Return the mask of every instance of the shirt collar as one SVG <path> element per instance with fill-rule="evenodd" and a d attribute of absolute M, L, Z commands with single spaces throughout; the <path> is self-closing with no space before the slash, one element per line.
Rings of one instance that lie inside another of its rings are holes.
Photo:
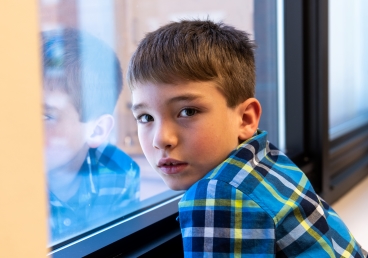
<path fill-rule="evenodd" d="M 262 131 L 258 129 L 254 135 L 250 138 L 239 144 L 237 148 L 233 150 L 225 160 L 215 168 L 208 173 L 204 178 L 212 178 L 216 176 L 221 170 L 234 160 L 244 162 L 242 163 L 247 163 L 249 160 L 254 158 L 254 156 L 258 156 L 258 159 L 261 160 L 267 152 L 268 147 L 267 135 L 269 134 L 265 131 Z M 243 157 L 242 153 L 241 153 L 243 149 L 249 149 L 253 153 L 252 157 Z"/>

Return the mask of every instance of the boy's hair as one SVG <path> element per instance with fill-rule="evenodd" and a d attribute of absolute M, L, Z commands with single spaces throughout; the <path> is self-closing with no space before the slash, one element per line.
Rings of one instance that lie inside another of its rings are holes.
<path fill-rule="evenodd" d="M 147 34 L 145 38 L 141 41 L 130 62 L 127 77 L 129 87 L 133 90 L 136 84 L 149 82 L 154 83 L 175 84 L 180 82 L 195 81 L 213 81 L 225 97 L 229 107 L 233 107 L 247 99 L 254 96 L 255 86 L 255 70 L 254 51 L 255 45 L 249 38 L 249 34 L 222 23 L 217 23 L 207 20 L 203 21 L 199 20 L 183 20 L 179 22 L 173 22 L 166 25 L 153 32 Z"/>
<path fill-rule="evenodd" d="M 67 29 L 42 32 L 43 75 L 44 81 L 44 88 L 51 90 L 61 90 L 70 96 L 82 122 L 97 118 L 104 114 L 112 114 L 122 88 L 122 73 L 120 63 L 116 55 L 112 49 L 100 40 L 84 32 L 69 28 Z"/>

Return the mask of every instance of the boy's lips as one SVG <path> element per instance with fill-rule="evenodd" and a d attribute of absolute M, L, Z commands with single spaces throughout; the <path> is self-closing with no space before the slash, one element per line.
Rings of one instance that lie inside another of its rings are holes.
<path fill-rule="evenodd" d="M 188 164 L 185 162 L 169 158 L 163 158 L 159 160 L 158 166 L 163 173 L 166 174 L 170 175 L 171 174 L 176 174 L 182 172 L 184 169 Z"/>

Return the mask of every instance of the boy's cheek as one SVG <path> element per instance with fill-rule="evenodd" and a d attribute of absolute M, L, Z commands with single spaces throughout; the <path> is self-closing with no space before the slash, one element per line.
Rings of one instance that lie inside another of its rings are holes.
<path fill-rule="evenodd" d="M 47 170 L 54 169 L 67 163 L 72 160 L 78 150 L 81 146 L 78 145 L 77 139 L 71 139 L 65 135 L 57 131 L 46 130 L 45 138 L 44 143 L 44 149 L 45 161 Z"/>
<path fill-rule="evenodd" d="M 62 138 L 53 138 L 49 139 L 46 139 L 45 145 L 44 147 L 47 161 L 50 160 L 62 159 L 64 156 L 68 156 L 71 151 L 71 149 L 69 148 L 66 140 Z"/>
<path fill-rule="evenodd" d="M 58 151 L 59 152 L 63 150 L 67 151 L 68 148 L 67 131 L 60 127 L 56 127 L 52 125 L 46 125 L 45 128 L 45 132 L 44 147 L 47 153 L 48 152 L 54 152 Z"/>
<path fill-rule="evenodd" d="M 46 149 L 45 154 L 45 162 L 47 171 L 49 171 L 61 166 L 65 164 L 71 159 L 71 155 L 66 151 L 64 150 Z"/>
<path fill-rule="evenodd" d="M 139 130 L 138 128 L 138 136 L 139 142 L 146 157 L 148 158 L 153 154 L 150 152 L 154 151 L 153 148 L 152 142 L 148 132 L 144 132 L 143 130 Z"/>

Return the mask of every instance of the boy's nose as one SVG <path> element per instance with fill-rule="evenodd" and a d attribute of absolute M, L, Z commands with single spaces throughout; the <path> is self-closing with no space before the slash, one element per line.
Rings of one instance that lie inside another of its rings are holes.
<path fill-rule="evenodd" d="M 177 137 L 175 133 L 175 129 L 170 126 L 167 124 L 162 124 L 156 127 L 154 138 L 153 141 L 153 147 L 157 149 L 164 149 L 173 148 L 177 143 Z"/>

